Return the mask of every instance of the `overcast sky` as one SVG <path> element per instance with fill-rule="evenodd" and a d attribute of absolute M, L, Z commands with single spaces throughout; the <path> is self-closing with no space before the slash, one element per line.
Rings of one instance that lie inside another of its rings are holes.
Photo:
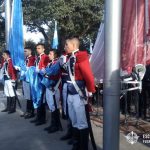
<path fill-rule="evenodd" d="M 35 33 L 27 32 L 27 27 L 25 26 L 23 26 L 23 30 L 24 38 L 25 41 L 32 40 L 37 43 L 41 40 L 39 39 L 43 39 L 44 38 L 42 34 L 38 32 L 39 33 Z M 43 26 L 45 29 L 46 31 L 47 29 L 47 28 L 44 24 Z M 5 17 L 5 13 L 2 13 L 2 16 Z"/>
<path fill-rule="evenodd" d="M 31 40 L 32 40 L 37 43 L 41 40 L 39 39 L 43 39 L 43 35 L 42 34 L 38 32 L 39 33 L 35 33 L 27 32 L 27 28 L 25 25 L 23 28 L 24 34 L 24 38 L 26 41 Z"/>

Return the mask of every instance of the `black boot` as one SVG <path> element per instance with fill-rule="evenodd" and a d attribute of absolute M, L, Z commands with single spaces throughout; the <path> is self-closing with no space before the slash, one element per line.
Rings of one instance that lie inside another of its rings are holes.
<path fill-rule="evenodd" d="M 21 113 L 20 117 L 26 117 L 28 114 L 28 112 L 26 112 L 22 114 Z"/>
<path fill-rule="evenodd" d="M 12 114 L 12 113 L 16 112 L 16 97 L 14 96 L 15 97 L 11 97 L 10 106 L 10 111 L 9 109 L 8 114 Z"/>
<path fill-rule="evenodd" d="M 36 117 L 35 116 L 35 114 L 31 111 L 23 118 L 28 119 Z"/>
<path fill-rule="evenodd" d="M 84 129 L 80 130 L 80 150 L 88 150 L 89 134 L 89 129 L 87 128 L 88 129 Z"/>
<path fill-rule="evenodd" d="M 60 110 L 58 108 L 56 111 L 56 117 L 57 115 L 56 120 L 56 124 L 60 131 L 64 131 L 63 130 L 60 118 Z"/>
<path fill-rule="evenodd" d="M 38 109 L 37 107 L 37 122 L 34 124 L 37 126 L 42 125 L 46 123 L 46 108 L 44 103 L 42 104 L 41 105 Z"/>
<path fill-rule="evenodd" d="M 0 112 L 8 112 L 10 109 L 10 100 L 11 102 L 10 97 L 7 97 L 7 104 L 5 109 Z"/>
<path fill-rule="evenodd" d="M 34 117 L 35 116 L 34 113 L 34 109 L 32 100 L 27 100 L 27 110 L 26 108 L 27 112 L 27 115 L 24 116 L 25 119 L 29 119 Z"/>
<path fill-rule="evenodd" d="M 62 119 L 67 120 L 67 116 L 65 114 L 64 110 L 62 108 Z"/>
<path fill-rule="evenodd" d="M 51 121 L 49 126 L 43 129 L 46 131 L 50 131 L 53 126 L 55 126 L 55 117 L 53 112 L 51 112 Z"/>
<path fill-rule="evenodd" d="M 76 128 L 73 128 L 73 139 L 74 143 L 73 141 L 73 146 L 72 150 L 80 150 L 80 130 Z"/>
<path fill-rule="evenodd" d="M 58 108 L 57 111 L 56 109 L 53 113 L 52 111 L 52 115 L 54 119 L 54 121 L 51 127 L 48 131 L 48 133 L 53 133 L 59 131 L 59 130 L 62 131 L 62 126 L 60 120 L 60 113 Z"/>
<path fill-rule="evenodd" d="M 29 106 L 29 100 L 26 100 L 26 112 L 21 115 L 20 116 L 20 117 L 24 117 L 24 118 L 28 116 L 29 112 L 28 108 Z"/>
<path fill-rule="evenodd" d="M 72 138 L 72 129 L 73 131 L 72 125 L 70 119 L 68 119 L 68 124 L 67 129 L 68 127 L 67 133 L 62 137 L 59 139 L 61 140 L 64 141 L 62 140 L 67 140 Z"/>
<path fill-rule="evenodd" d="M 38 121 L 38 119 L 37 114 L 35 118 L 36 119 L 34 119 L 29 122 L 33 123 L 37 123 Z"/>
<path fill-rule="evenodd" d="M 55 131 L 56 132 L 58 130 L 56 124 L 56 111 L 52 112 L 51 113 L 51 123 L 47 131 L 49 132 L 47 133 L 51 133 Z"/>

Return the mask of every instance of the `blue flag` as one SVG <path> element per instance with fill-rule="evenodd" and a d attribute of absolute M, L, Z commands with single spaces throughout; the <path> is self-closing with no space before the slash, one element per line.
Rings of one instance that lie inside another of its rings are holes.
<path fill-rule="evenodd" d="M 23 33 L 23 17 L 22 4 L 22 0 L 13 0 L 12 8 L 11 25 L 9 39 L 9 50 L 11 53 L 11 57 L 13 61 L 13 64 L 16 66 L 21 66 L 24 62 L 24 50 Z"/>
<path fill-rule="evenodd" d="M 42 78 L 40 78 L 38 73 L 36 73 L 36 67 L 34 66 L 30 67 L 29 68 L 26 72 L 25 77 L 25 81 L 30 83 L 31 96 L 32 98 L 34 108 L 37 108 L 41 106 L 42 95 L 44 86 L 41 82 L 42 80 Z"/>
<path fill-rule="evenodd" d="M 59 45 L 58 41 L 58 37 L 57 26 L 57 21 L 55 21 L 55 25 L 54 36 L 53 38 L 52 49 L 58 49 L 58 43 Z"/>
<path fill-rule="evenodd" d="M 90 54 L 94 53 L 93 52 L 93 44 L 90 38 Z"/>

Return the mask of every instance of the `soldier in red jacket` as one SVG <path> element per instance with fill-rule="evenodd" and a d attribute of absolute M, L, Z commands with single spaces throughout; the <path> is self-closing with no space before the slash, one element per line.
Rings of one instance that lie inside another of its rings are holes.
<path fill-rule="evenodd" d="M 30 84 L 28 82 L 24 81 L 22 82 L 23 86 L 23 90 L 24 98 L 25 99 L 27 100 L 26 111 L 22 116 L 21 114 L 21 117 L 25 117 L 25 119 L 31 118 L 34 117 L 34 109 L 32 100 L 31 95 L 30 88 Z M 28 70 L 28 68 L 35 65 L 35 56 L 32 55 L 32 51 L 30 47 L 26 47 L 24 48 L 25 58 L 26 56 L 25 60 L 25 64 Z"/>
<path fill-rule="evenodd" d="M 49 57 L 44 53 L 45 49 L 45 48 L 44 44 L 39 44 L 36 46 L 36 50 L 39 56 L 38 56 L 36 60 L 36 65 L 37 71 L 38 73 L 40 69 L 41 70 L 47 67 L 47 66 L 49 62 Z"/>
<path fill-rule="evenodd" d="M 47 133 L 52 133 L 56 132 L 60 130 L 62 130 L 62 128 L 60 120 L 60 113 L 59 109 L 60 99 L 61 81 L 61 71 L 54 75 L 50 75 L 50 76 L 47 74 L 52 66 L 58 63 L 58 53 L 56 51 L 50 50 L 49 55 L 50 62 L 44 72 L 44 74 L 42 73 L 46 80 L 46 81 L 42 83 L 46 86 L 46 100 L 48 105 L 51 112 L 51 121 L 50 125 L 46 128 L 44 130 L 49 132 Z"/>
<path fill-rule="evenodd" d="M 3 66 L 4 84 L 4 92 L 7 97 L 7 105 L 6 110 L 5 108 L 2 112 L 14 113 L 16 110 L 16 101 L 15 90 L 15 86 L 17 78 L 16 71 L 13 65 L 12 60 L 10 57 L 10 52 L 6 50 L 6 51 L 3 52 L 3 57 L 5 61 L 4 62 Z"/>
<path fill-rule="evenodd" d="M 36 60 L 35 56 L 32 55 L 32 51 L 31 48 L 25 48 L 26 60 L 25 60 L 27 68 L 28 67 L 30 67 L 35 65 L 35 58 Z"/>
<path fill-rule="evenodd" d="M 49 57 L 44 53 L 45 49 L 45 45 L 43 44 L 37 44 L 36 46 L 36 50 L 38 54 L 38 56 L 35 62 L 36 70 L 36 71 L 39 75 L 39 78 L 43 78 L 40 74 L 40 70 L 41 70 L 47 67 L 47 66 L 49 62 Z M 31 121 L 31 123 L 35 123 L 36 126 L 38 126 L 46 123 L 46 114 L 45 101 L 44 97 L 45 91 L 47 89 L 43 89 L 42 97 L 41 100 L 41 104 L 37 109 L 37 115 L 36 119 Z"/>
<path fill-rule="evenodd" d="M 65 49 L 68 55 L 67 67 L 66 66 L 69 75 L 68 76 L 67 86 L 68 92 L 68 97 L 67 99 L 69 116 L 71 120 L 73 128 L 74 141 L 75 141 L 73 145 L 73 150 L 77 150 L 80 149 L 84 150 L 88 150 L 89 127 L 89 126 L 86 114 L 87 102 L 89 97 L 95 92 L 95 88 L 94 77 L 92 73 L 87 52 L 85 51 L 79 51 L 79 47 L 80 43 L 78 38 L 71 38 L 67 40 L 65 45 Z"/>

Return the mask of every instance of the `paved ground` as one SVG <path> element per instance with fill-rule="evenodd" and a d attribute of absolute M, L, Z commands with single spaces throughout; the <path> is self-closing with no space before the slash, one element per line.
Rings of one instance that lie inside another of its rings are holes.
<path fill-rule="evenodd" d="M 64 131 L 62 132 L 58 132 L 54 134 L 48 134 L 44 131 L 43 130 L 48 124 L 38 127 L 36 127 L 27 120 L 24 119 L 20 117 L 21 112 L 22 113 L 20 109 L 18 108 L 16 113 L 14 114 L 9 115 L 5 113 L 0 112 L 0 150 L 69 150 L 72 148 L 66 143 L 68 142 L 63 142 L 59 140 L 61 136 L 65 133 L 66 129 L 66 122 L 62 120 Z M 125 136 L 121 132 L 120 137 L 120 150 L 149 150 L 150 148 L 150 147 L 147 146 L 139 142 L 133 145 L 129 144 L 126 140 Z M 102 127 L 98 127 L 94 124 L 93 123 L 94 134 L 98 148 L 98 150 L 101 150 L 102 144 Z M 2 92 L 0 92 L 0 110 L 2 110 L 5 106 L 5 102 L 6 98 L 4 97 Z M 23 111 L 25 106 L 25 101 L 23 101 L 21 96 L 19 97 L 23 106 Z M 89 150 L 92 150 L 91 146 Z"/>

